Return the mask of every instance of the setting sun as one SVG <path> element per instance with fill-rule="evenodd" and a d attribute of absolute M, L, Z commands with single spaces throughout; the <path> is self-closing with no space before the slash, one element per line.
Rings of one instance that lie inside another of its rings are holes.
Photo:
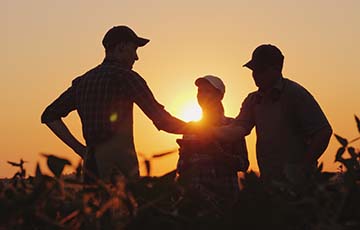
<path fill-rule="evenodd" d="M 291 1 L 248 1 L 246 5 L 238 1 L 191 1 L 135 1 L 123 0 L 101 6 L 95 1 L 45 1 L 1 1 L 0 13 L 3 36 L 0 37 L 3 52 L 0 58 L 2 65 L 0 72 L 2 76 L 12 76 L 3 79 L 0 92 L 0 102 L 4 109 L 1 114 L 0 125 L 3 134 L 0 142 L 2 152 L 0 166 L 0 177 L 11 177 L 17 172 L 18 168 L 6 163 L 6 160 L 17 161 L 26 155 L 26 169 L 30 174 L 35 172 L 40 152 L 57 153 L 77 164 L 78 156 L 40 122 L 40 114 L 50 102 L 71 85 L 71 81 L 102 62 L 105 54 L 102 40 L 105 33 L 111 26 L 128 25 L 140 36 L 152 40 L 149 44 L 137 50 L 139 59 L 132 68 L 143 77 L 156 99 L 172 115 L 185 121 L 200 120 L 202 115 L 196 99 L 197 91 L 195 80 L 199 77 L 207 75 L 218 75 L 226 84 L 226 92 L 223 102 L 226 117 L 236 117 L 239 113 L 243 100 L 256 89 L 250 70 L 241 66 L 251 59 L 254 48 L 263 43 L 274 44 L 281 48 L 285 56 L 284 75 L 306 86 L 318 101 L 336 133 L 355 138 L 358 134 L 353 122 L 353 114 L 359 115 L 359 99 L 358 90 L 360 82 L 356 66 L 358 61 L 360 30 L 355 28 L 360 28 L 360 1 L 344 1 L 340 8 L 336 1 L 302 1 L 296 4 Z M 180 135 L 172 135 L 157 129 L 139 107 L 134 108 L 134 138 L 137 149 L 146 152 L 160 152 L 177 146 L 175 140 Z M 334 163 L 334 155 L 339 147 L 336 138 L 332 138 L 326 151 L 319 161 L 324 163 L 324 171 L 338 171 L 338 163 Z M 84 143 L 81 121 L 77 113 L 70 113 L 64 122 L 69 125 L 70 131 Z M 256 156 L 256 133 L 254 129 L 247 139 L 252 170 L 258 171 Z M 168 162 L 160 163 L 152 175 L 157 176 L 165 174 L 176 167 L 176 156 Z M 114 123 L 122 117 L 114 113 L 107 118 Z M 23 39 L 24 30 L 19 30 L 26 20 L 27 39 Z M 64 17 L 64 11 L 69 11 L 69 15 Z M 136 8 L 137 18 L 132 16 Z M 284 8 L 287 20 L 283 20 Z M 206 17 L 215 13 L 218 17 Z M 188 16 L 183 17 L 184 10 Z"/>
<path fill-rule="evenodd" d="M 185 121 L 199 121 L 202 117 L 202 112 L 200 106 L 195 102 L 190 102 L 186 104 L 180 109 L 180 113 L 179 117 Z"/>

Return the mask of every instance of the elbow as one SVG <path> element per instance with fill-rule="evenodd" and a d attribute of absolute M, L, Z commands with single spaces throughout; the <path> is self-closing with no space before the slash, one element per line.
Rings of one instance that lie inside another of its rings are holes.
<path fill-rule="evenodd" d="M 325 151 L 326 147 L 327 148 L 331 138 L 333 131 L 330 125 L 328 125 L 324 127 L 319 134 L 319 139 L 318 139 L 321 144 L 322 142 L 322 151 Z"/>
<path fill-rule="evenodd" d="M 42 124 L 46 124 L 48 122 L 49 118 L 47 111 L 45 110 L 42 114 L 40 118 Z"/>
<path fill-rule="evenodd" d="M 330 125 L 328 125 L 324 128 L 325 130 L 324 131 L 324 135 L 325 135 L 328 141 L 329 141 L 333 133 L 333 131 Z"/>
<path fill-rule="evenodd" d="M 324 126 L 311 135 L 312 137 L 311 139 L 321 140 L 325 141 L 329 141 L 332 135 L 333 131 L 330 125 L 328 124 L 325 126 Z"/>
<path fill-rule="evenodd" d="M 163 124 L 163 123 L 155 121 L 153 121 L 154 126 L 160 131 L 162 130 L 166 130 L 166 125 Z"/>
<path fill-rule="evenodd" d="M 44 109 L 46 110 L 42 113 L 40 120 L 41 118 L 41 123 L 44 124 L 48 125 L 50 123 L 56 120 L 58 120 L 62 118 L 58 116 L 57 116 L 48 109 Z"/>

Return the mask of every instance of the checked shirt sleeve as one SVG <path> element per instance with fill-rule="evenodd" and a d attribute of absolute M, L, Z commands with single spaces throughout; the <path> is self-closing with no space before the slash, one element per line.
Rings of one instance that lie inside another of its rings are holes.
<path fill-rule="evenodd" d="M 247 96 L 247 97 L 243 102 L 241 107 L 240 112 L 232 124 L 236 126 L 241 126 L 244 130 L 244 132 L 247 136 L 251 131 L 254 126 L 255 126 L 254 115 L 254 107 L 256 103 L 256 94 L 252 93 Z"/>
<path fill-rule="evenodd" d="M 174 117 L 165 110 L 163 105 L 157 102 L 150 89 L 143 78 L 139 75 L 133 71 L 133 75 L 129 79 L 128 85 L 130 93 L 134 101 L 140 108 L 153 122 L 157 129 L 162 130 L 173 133 L 182 133 L 182 129 L 185 127 L 186 123 Z"/>
<path fill-rule="evenodd" d="M 66 117 L 70 112 L 76 109 L 75 104 L 75 89 L 73 84 L 71 87 L 70 87 L 64 92 L 53 102 L 46 108 L 41 117 L 41 123 L 47 123 L 63 118 L 61 117 Z"/>

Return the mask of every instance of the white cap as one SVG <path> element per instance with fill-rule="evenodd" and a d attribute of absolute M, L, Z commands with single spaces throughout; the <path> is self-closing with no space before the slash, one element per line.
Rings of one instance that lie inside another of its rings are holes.
<path fill-rule="evenodd" d="M 217 89 L 224 95 L 225 91 L 225 86 L 223 82 L 219 77 L 211 75 L 206 75 L 206 76 L 196 79 L 195 84 L 196 86 L 200 86 L 198 85 L 201 84 L 202 81 L 206 81 L 210 83 L 211 85 Z"/>

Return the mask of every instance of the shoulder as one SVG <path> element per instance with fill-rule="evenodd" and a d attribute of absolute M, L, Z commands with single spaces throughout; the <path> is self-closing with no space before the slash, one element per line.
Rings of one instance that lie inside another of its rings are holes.
<path fill-rule="evenodd" d="M 74 86 L 78 85 L 83 78 L 83 76 L 80 76 L 76 77 L 76 78 L 72 80 L 72 86 Z"/>
<path fill-rule="evenodd" d="M 92 78 L 92 76 L 100 75 L 100 73 L 104 73 L 105 71 L 102 64 L 99 65 L 87 71 L 81 75 L 73 79 L 72 84 L 72 85 L 76 85 L 82 82 L 87 81 L 88 81 L 88 79 Z"/>
<path fill-rule="evenodd" d="M 252 91 L 254 92 L 250 92 L 247 96 L 246 99 L 251 98 L 257 97 L 256 96 L 260 93 L 257 91 Z"/>
<path fill-rule="evenodd" d="M 290 80 L 288 80 L 288 85 L 285 90 L 285 97 L 284 101 L 288 104 L 295 107 L 297 110 L 299 115 L 299 111 L 301 111 L 302 116 L 312 116 L 313 118 L 309 117 L 309 119 L 315 119 L 315 117 L 313 117 L 315 113 L 321 114 L 322 112 L 319 104 L 315 97 L 304 87 L 298 83 Z"/>
<path fill-rule="evenodd" d="M 285 83 L 285 92 L 290 95 L 293 96 L 311 96 L 311 94 L 305 87 L 298 83 L 292 80 L 285 78 L 284 77 Z"/>
<path fill-rule="evenodd" d="M 127 72 L 126 71 L 127 76 L 134 78 L 134 80 L 140 81 L 144 83 L 146 83 L 145 79 L 138 73 L 136 71 L 130 70 L 126 70 Z"/>
<path fill-rule="evenodd" d="M 250 106 L 256 104 L 256 101 L 257 103 L 259 97 L 259 93 L 258 91 L 254 91 L 254 92 L 249 93 L 245 99 L 243 101 L 242 106 Z"/>
<path fill-rule="evenodd" d="M 94 68 L 75 78 L 72 82 L 72 87 L 77 87 L 84 84 L 87 84 L 87 82 L 98 82 L 99 79 L 106 79 L 116 85 L 128 85 L 133 86 L 146 87 L 147 83 L 141 76 L 141 75 L 136 72 L 132 70 L 125 69 L 117 66 L 100 64 Z"/>
<path fill-rule="evenodd" d="M 116 66 L 111 66 L 107 71 L 106 69 L 107 74 L 106 75 L 111 78 L 111 79 L 115 84 L 128 85 L 130 86 L 128 87 L 146 87 L 147 83 L 141 75 L 135 71 L 123 68 Z"/>
<path fill-rule="evenodd" d="M 125 77 L 131 78 L 131 77 L 140 79 L 144 79 L 138 73 L 133 70 L 127 69 L 115 64 L 102 63 L 95 68 L 89 71 L 88 73 L 93 72 L 99 72 L 102 74 L 111 76 L 120 77 L 127 78 Z"/>
<path fill-rule="evenodd" d="M 126 79 L 126 81 L 135 82 L 142 84 L 146 84 L 146 82 L 142 76 L 138 73 L 132 70 L 125 69 L 121 68 L 118 68 L 116 71 L 115 76 L 116 74 L 119 78 L 117 79 Z"/>

